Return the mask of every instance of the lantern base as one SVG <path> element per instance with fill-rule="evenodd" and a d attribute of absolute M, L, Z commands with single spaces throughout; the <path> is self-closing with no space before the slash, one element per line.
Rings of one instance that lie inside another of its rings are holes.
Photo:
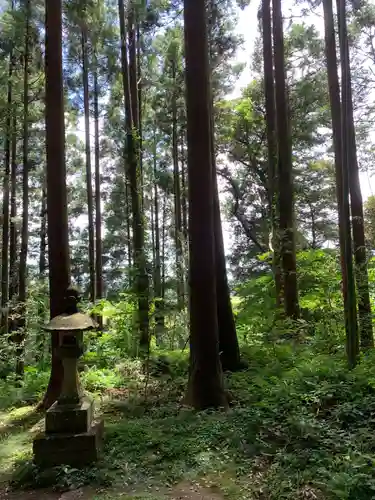
<path fill-rule="evenodd" d="M 46 434 L 64 433 L 77 434 L 88 432 L 90 428 L 93 416 L 93 401 L 87 397 L 83 397 L 79 403 L 69 405 L 56 402 L 50 407 L 46 413 L 45 426 L 45 430 Z"/>
<path fill-rule="evenodd" d="M 35 438 L 33 444 L 34 462 L 41 467 L 49 467 L 63 464 L 78 467 L 90 464 L 98 459 L 101 449 L 104 426 L 103 420 L 94 421 L 88 432 L 74 434 L 66 433 L 51 434 L 43 433 Z"/>

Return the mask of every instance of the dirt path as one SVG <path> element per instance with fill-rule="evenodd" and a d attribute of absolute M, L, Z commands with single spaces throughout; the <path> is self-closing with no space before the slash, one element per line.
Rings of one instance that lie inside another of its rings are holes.
<path fill-rule="evenodd" d="M 163 500 L 224 500 L 224 497 L 219 493 L 212 491 L 197 484 L 187 483 L 181 483 L 170 489 L 151 491 L 153 490 L 141 491 L 140 489 L 132 493 L 119 490 L 110 491 L 106 490 L 95 490 L 89 487 L 63 493 L 59 493 L 48 490 L 18 491 L 12 492 L 0 491 L 0 500 L 122 500 L 135 498 L 138 500 L 154 500 L 158 499 Z"/>

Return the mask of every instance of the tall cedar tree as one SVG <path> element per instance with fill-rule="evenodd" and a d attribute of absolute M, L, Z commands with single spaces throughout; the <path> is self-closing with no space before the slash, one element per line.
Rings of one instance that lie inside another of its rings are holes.
<path fill-rule="evenodd" d="M 10 190 L 10 234 L 9 257 L 9 269 L 10 273 L 9 290 L 9 300 L 14 299 L 18 292 L 17 254 L 17 248 L 18 234 L 16 221 L 17 211 L 17 135 L 17 118 L 14 112 L 12 130 L 12 150 Z"/>
<path fill-rule="evenodd" d="M 87 27 L 85 24 L 82 28 L 81 40 L 82 50 L 82 70 L 84 98 L 85 133 L 86 172 L 87 208 L 88 206 L 88 226 L 89 244 L 88 249 L 90 282 L 89 286 L 90 294 L 90 300 L 94 303 L 96 294 L 95 293 L 95 244 L 93 206 L 92 171 L 91 164 L 91 152 L 90 129 L 90 107 L 89 84 L 89 63 L 88 52 Z"/>
<path fill-rule="evenodd" d="M 346 215 L 344 210 L 343 197 L 342 147 L 341 134 L 341 110 L 339 81 L 337 69 L 337 61 L 335 32 L 333 12 L 332 0 L 323 0 L 324 19 L 325 29 L 325 47 L 327 71 L 330 105 L 332 126 L 333 138 L 333 145 L 335 157 L 335 171 L 338 212 L 339 239 L 341 259 L 342 285 L 344 304 L 345 311 L 347 308 L 347 282 L 345 258 L 345 244 L 346 236 L 345 229 L 348 223 L 345 220 Z"/>
<path fill-rule="evenodd" d="M 98 102 L 99 98 L 99 92 L 97 68 L 97 61 L 96 52 L 94 52 L 94 94 L 93 98 L 94 104 L 94 142 L 95 164 L 95 231 L 96 235 L 95 242 L 95 255 L 96 259 L 95 263 L 96 279 L 96 285 L 95 290 L 97 299 L 101 299 L 103 296 L 103 275 L 102 252 L 102 234 L 101 227 L 102 223 L 101 210 L 101 186 L 100 163 L 99 125 L 99 106 Z M 100 326 L 102 320 L 100 316 L 100 318 L 98 318 Z"/>
<path fill-rule="evenodd" d="M 47 164 L 47 202 L 48 224 L 47 228 L 49 260 L 50 313 L 51 319 L 64 311 L 64 296 L 69 285 L 69 255 L 66 178 L 65 153 L 65 137 L 62 58 L 62 0 L 46 0 L 46 34 L 45 63 L 46 85 L 46 142 Z M 41 407 L 46 408 L 51 406 L 60 394 L 63 371 L 61 360 L 56 354 L 58 339 L 57 335 L 52 333 L 52 362 L 50 379 Z"/>
<path fill-rule="evenodd" d="M 219 349 L 222 368 L 225 371 L 234 371 L 241 368 L 240 353 L 231 301 L 230 292 L 227 274 L 225 254 L 220 207 L 216 163 L 215 133 L 214 116 L 214 98 L 211 83 L 209 87 L 210 97 L 210 109 L 209 113 L 210 123 L 211 154 L 212 170 L 213 194 L 214 240 L 215 263 L 216 269 L 216 291 L 219 345 Z M 210 77 L 212 77 L 213 65 L 213 50 L 215 42 L 212 38 L 212 23 L 215 23 L 217 8 L 212 0 L 209 7 L 211 20 L 208 28 L 209 48 Z"/>
<path fill-rule="evenodd" d="M 185 0 L 184 5 L 187 108 L 188 181 L 189 187 L 190 277 L 190 366 L 187 399 L 196 409 L 217 408 L 227 404 L 223 386 L 222 368 L 219 356 L 218 327 L 216 292 L 216 274 L 215 257 L 213 185 L 211 146 L 210 107 L 210 97 L 209 64 L 205 0 Z"/>
<path fill-rule="evenodd" d="M 162 334 L 164 330 L 163 295 L 162 291 L 161 270 L 160 236 L 159 217 L 159 195 L 157 181 L 157 144 L 156 140 L 155 125 L 153 138 L 154 144 L 153 158 L 154 190 L 154 253 L 155 253 L 154 260 L 154 292 L 156 300 L 155 301 L 155 330 L 156 340 L 159 346 Z"/>
<path fill-rule="evenodd" d="M 264 83 L 266 122 L 268 157 L 268 199 L 271 222 L 271 226 L 273 253 L 273 270 L 275 282 L 276 300 L 277 309 L 282 305 L 282 279 L 279 243 L 277 223 L 277 180 L 276 176 L 277 166 L 276 114 L 275 103 L 275 89 L 272 44 L 272 30 L 271 17 L 270 0 L 262 0 L 262 15 L 263 49 Z"/>
<path fill-rule="evenodd" d="M 178 310 L 182 310 L 184 307 L 185 298 L 184 285 L 184 276 L 182 260 L 183 259 L 182 242 L 182 224 L 181 201 L 181 192 L 180 175 L 178 159 L 178 142 L 177 119 L 177 94 L 176 71 L 176 62 L 177 52 L 173 46 L 171 53 L 171 73 L 173 85 L 172 92 L 172 148 L 173 170 L 174 192 L 175 242 L 176 269 L 177 291 L 177 302 Z"/>
<path fill-rule="evenodd" d="M 134 257 L 134 262 L 136 271 L 135 286 L 138 302 L 138 317 L 140 336 L 140 347 L 142 354 L 149 350 L 149 324 L 148 311 L 149 305 L 148 298 L 148 278 L 146 266 L 146 259 L 144 247 L 144 225 L 141 208 L 139 158 L 138 159 L 139 146 L 137 138 L 137 126 L 139 122 L 138 105 L 133 104 L 138 102 L 138 95 L 136 83 L 137 68 L 136 67 L 136 57 L 132 56 L 133 48 L 129 47 L 131 66 L 129 69 L 127 53 L 125 22 L 125 13 L 123 0 L 118 1 L 120 24 L 121 46 L 121 60 L 126 122 L 126 127 L 127 145 L 126 149 L 127 155 L 127 177 L 129 182 L 132 212 Z M 129 84 L 133 81 L 133 87 Z"/>
<path fill-rule="evenodd" d="M 13 111 L 12 100 L 12 77 L 15 64 L 14 48 L 12 43 L 10 48 L 9 59 L 6 117 L 4 152 L 5 165 L 4 167 L 3 190 L 3 201 L 2 214 L 3 218 L 2 237 L 1 285 L 1 305 L 2 309 L 1 326 L 3 334 L 8 332 L 8 314 L 7 310 L 9 291 L 9 205 L 10 183 L 11 138 L 12 134 L 11 125 L 12 127 L 12 115 Z M 14 10 L 14 1 L 12 1 L 12 13 Z"/>
<path fill-rule="evenodd" d="M 273 0 L 273 42 L 275 73 L 275 88 L 277 127 L 278 151 L 279 219 L 279 227 L 280 249 L 283 273 L 284 305 L 286 316 L 295 319 L 299 318 L 299 305 L 296 266 L 296 259 L 293 200 L 294 196 L 292 162 L 292 155 L 285 76 L 285 66 L 283 24 L 281 5 L 281 0 Z"/>
<path fill-rule="evenodd" d="M 371 306 L 369 290 L 367 261 L 365 239 L 363 205 L 359 176 L 354 120 L 350 62 L 346 22 L 346 15 L 338 18 L 340 49 L 342 51 L 342 57 L 345 56 L 345 76 L 347 96 L 346 106 L 348 115 L 346 121 L 347 129 L 347 145 L 349 186 L 351 207 L 353 242 L 353 247 L 355 262 L 355 275 L 357 287 L 358 301 L 358 310 L 359 330 L 361 343 L 361 347 L 365 348 L 374 347 L 374 342 L 371 313 Z M 341 9 L 338 5 L 338 13 Z"/>
<path fill-rule="evenodd" d="M 17 335 L 17 353 L 16 374 L 22 377 L 24 369 L 22 344 L 24 337 L 22 331 L 26 326 L 26 298 L 27 276 L 27 260 L 28 246 L 29 224 L 29 188 L 28 184 L 29 180 L 29 111 L 29 68 L 30 46 L 30 26 L 31 4 L 31 0 L 25 0 L 25 31 L 24 66 L 23 99 L 23 184 L 22 186 L 23 198 L 22 227 L 21 232 L 21 244 L 19 274 L 19 300 L 21 307 L 20 324 L 19 322 L 20 331 Z"/>
<path fill-rule="evenodd" d="M 348 101 L 350 97 L 349 87 L 350 83 L 349 76 L 349 58 L 347 38 L 346 19 L 346 9 L 345 0 L 340 0 L 337 5 L 339 28 L 342 94 L 341 95 L 341 135 L 342 157 L 343 189 L 343 199 L 345 218 L 345 260 L 348 290 L 347 288 L 347 310 L 345 310 L 346 336 L 347 336 L 346 343 L 348 362 L 349 366 L 352 368 L 356 365 L 359 348 L 356 301 L 356 294 L 353 269 L 352 254 L 352 245 L 350 225 L 349 181 L 349 163 L 353 158 L 351 150 L 353 145 L 350 139 L 350 111 Z"/>

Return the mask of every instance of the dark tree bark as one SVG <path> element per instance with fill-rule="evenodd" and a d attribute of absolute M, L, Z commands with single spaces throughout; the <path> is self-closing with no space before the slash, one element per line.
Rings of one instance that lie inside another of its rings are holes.
<path fill-rule="evenodd" d="M 155 252 L 154 267 L 154 282 L 155 304 L 155 325 L 156 323 L 155 333 L 157 344 L 160 345 L 161 341 L 161 337 L 164 331 L 164 315 L 163 310 L 164 310 L 161 272 L 160 238 L 159 217 L 159 196 L 157 182 L 157 170 L 156 166 L 157 156 L 157 151 L 156 136 L 154 131 L 154 147 L 153 158 L 154 166 L 153 164 L 154 172 L 154 222 L 155 244 L 154 248 Z"/>
<path fill-rule="evenodd" d="M 12 78 L 15 62 L 13 46 L 11 48 L 9 60 L 7 99 L 5 134 L 6 133 L 4 149 L 4 155 L 5 159 L 3 185 L 3 205 L 2 250 L 1 281 L 1 304 L 2 310 L 1 323 L 2 333 L 6 334 L 8 331 L 8 313 L 9 281 L 9 208 L 10 180 L 10 172 L 12 124 L 12 115 L 13 111 L 12 104 Z M 14 2 L 12 2 L 12 11 L 14 8 Z"/>
<path fill-rule="evenodd" d="M 164 304 L 165 292 L 165 280 L 166 258 L 166 249 L 167 227 L 167 196 L 165 190 L 164 193 L 163 200 L 162 217 L 161 240 L 162 241 L 161 246 L 161 295 Z"/>
<path fill-rule="evenodd" d="M 46 257 L 47 243 L 47 194 L 46 177 L 44 172 L 42 183 L 41 196 L 40 227 L 39 236 L 40 240 L 39 247 L 39 280 L 42 292 L 44 293 L 46 286 L 46 279 L 47 261 Z M 36 362 L 40 362 L 44 357 L 45 335 L 41 327 L 45 322 L 45 309 L 43 303 L 40 303 L 38 307 L 38 318 L 40 327 L 36 339 L 37 349 L 35 357 Z"/>
<path fill-rule="evenodd" d="M 90 283 L 90 300 L 94 303 L 96 298 L 95 287 L 96 280 L 95 275 L 95 246 L 93 206 L 92 172 L 91 163 L 90 123 L 89 85 L 88 80 L 88 68 L 89 64 L 88 59 L 88 52 L 86 26 L 82 30 L 81 44 L 82 48 L 82 75 L 83 79 L 84 101 L 85 131 L 86 174 L 86 186 L 87 194 L 88 216 L 88 226 L 89 244 L 88 248 Z"/>
<path fill-rule="evenodd" d="M 133 230 L 134 262 L 136 273 L 135 286 L 138 302 L 138 322 L 140 338 L 140 348 L 141 354 L 147 354 L 149 347 L 149 319 L 148 315 L 149 303 L 149 291 L 148 276 L 146 266 L 146 258 L 144 248 L 144 225 L 141 207 L 141 194 L 139 163 L 138 153 L 139 147 L 137 143 L 138 108 L 134 103 L 138 101 L 138 94 L 136 86 L 131 86 L 130 82 L 136 82 L 137 74 L 136 57 L 130 57 L 131 64 L 129 69 L 127 57 L 124 4 L 123 0 L 118 1 L 119 10 L 121 43 L 121 59 L 126 121 L 127 147 L 128 177 L 131 199 Z M 129 47 L 131 53 L 133 49 Z"/>
<path fill-rule="evenodd" d="M 224 371 L 236 371 L 242 367 L 234 317 L 233 313 L 226 267 L 226 263 L 221 219 L 215 157 L 213 160 L 213 178 L 214 194 L 213 198 L 214 204 L 214 228 L 215 250 L 216 282 L 216 292 L 219 340 L 219 348 L 222 367 Z"/>
<path fill-rule="evenodd" d="M 280 250 L 283 274 L 284 296 L 284 307 L 286 316 L 295 319 L 299 318 L 299 305 L 296 266 L 296 257 L 294 223 L 294 197 L 291 142 L 289 126 L 288 109 L 285 76 L 285 67 L 283 25 L 281 6 L 281 0 L 273 0 L 273 41 L 275 72 L 275 95 L 277 124 L 278 156 L 279 212 Z"/>
<path fill-rule="evenodd" d="M 263 39 L 264 88 L 265 96 L 266 123 L 267 135 L 268 159 L 268 198 L 271 226 L 273 253 L 273 272 L 275 281 L 276 301 L 276 307 L 280 308 L 282 304 L 282 277 L 280 255 L 277 221 L 277 161 L 276 119 L 274 74 L 272 46 L 272 30 L 271 19 L 270 0 L 262 0 L 262 17 Z"/>
<path fill-rule="evenodd" d="M 102 252 L 102 235 L 101 196 L 101 185 L 100 162 L 99 131 L 99 107 L 98 102 L 99 94 L 97 68 L 97 60 L 95 54 L 94 83 L 94 132 L 95 170 L 95 230 L 96 234 L 95 245 L 96 267 L 95 265 L 96 273 L 96 299 L 103 299 L 103 275 Z M 101 316 L 99 318 L 100 327 L 102 321 Z"/>
<path fill-rule="evenodd" d="M 18 292 L 17 252 L 17 244 L 18 234 L 16 221 L 17 211 L 17 121 L 15 113 L 13 117 L 12 134 L 12 150 L 11 173 L 10 198 L 10 236 L 9 259 L 10 278 L 9 287 L 9 299 L 12 300 L 17 296 Z"/>
<path fill-rule="evenodd" d="M 171 73 L 173 85 L 172 104 L 172 153 L 173 167 L 174 197 L 175 247 L 176 280 L 177 282 L 177 306 L 180 311 L 184 309 L 185 301 L 183 263 L 182 238 L 181 192 L 180 175 L 178 160 L 178 142 L 177 119 L 177 98 L 176 94 L 177 90 L 176 85 L 176 62 L 173 55 L 171 61 Z"/>
<path fill-rule="evenodd" d="M 345 219 L 345 259 L 347 282 L 348 287 L 347 292 L 347 310 L 345 310 L 346 336 L 347 334 L 346 343 L 348 363 L 352 369 L 356 364 L 359 351 L 358 332 L 356 302 L 356 293 L 353 273 L 352 250 L 352 244 L 350 226 L 349 204 L 350 163 L 353 158 L 350 124 L 350 108 L 349 104 L 350 94 L 349 59 L 346 24 L 346 9 L 345 0 L 339 0 L 337 6 L 339 25 L 340 53 L 341 65 L 341 83 L 342 87 L 341 104 L 341 145 L 342 149 L 343 197 Z"/>
<path fill-rule="evenodd" d="M 219 354 L 218 323 L 217 312 L 214 225 L 213 186 L 210 121 L 209 113 L 211 100 L 210 95 L 209 66 L 205 0 L 184 0 L 187 107 L 188 180 L 189 188 L 190 279 L 190 369 L 188 385 L 187 401 L 197 409 L 216 408 L 228 405 L 224 391 L 222 371 Z"/>
<path fill-rule="evenodd" d="M 351 214 L 353 241 L 353 250 L 355 261 L 355 277 L 357 288 L 358 311 L 359 333 L 361 345 L 364 349 L 374 347 L 374 341 L 372 323 L 370 294 L 369 293 L 368 271 L 364 227 L 363 201 L 360 185 L 354 119 L 351 77 L 351 73 L 346 21 L 346 11 L 343 15 L 341 10 L 347 6 L 340 6 L 338 1 L 337 6 L 338 13 L 341 12 L 338 16 L 340 47 L 341 58 L 345 57 L 344 64 L 343 63 L 345 74 L 342 85 L 346 85 L 347 100 L 343 106 L 346 106 L 347 117 L 346 119 L 347 133 L 346 153 L 348 156 L 348 176 L 351 206 Z"/>
<path fill-rule="evenodd" d="M 141 35 L 140 30 L 139 23 L 137 20 L 136 27 L 136 53 L 137 75 L 137 87 L 138 107 L 139 125 L 138 129 L 139 141 L 139 164 L 140 174 L 141 196 L 141 206 L 142 212 L 144 209 L 144 191 L 143 186 L 144 182 L 143 161 L 143 140 L 142 117 L 142 107 L 143 103 L 142 96 L 142 81 L 141 60 L 142 62 L 141 53 Z"/>
<path fill-rule="evenodd" d="M 345 229 L 348 223 L 345 218 L 343 199 L 343 175 L 342 168 L 343 164 L 342 157 L 341 124 L 341 113 L 340 90 L 337 68 L 337 61 L 335 31 L 333 12 L 332 0 L 323 0 L 325 32 L 325 47 L 327 70 L 328 83 L 333 137 L 333 144 L 335 156 L 335 167 L 336 187 L 338 211 L 339 235 L 339 239 L 341 259 L 342 282 L 344 306 L 347 311 L 347 290 L 348 286 L 347 282 L 345 258 L 345 242 L 346 238 Z"/>
<path fill-rule="evenodd" d="M 19 301 L 21 309 L 20 313 L 19 332 L 16 337 L 17 343 L 16 355 L 17 359 L 16 364 L 16 375 L 23 377 L 24 370 L 23 351 L 23 344 L 25 336 L 26 320 L 27 276 L 27 263 L 28 245 L 29 223 L 29 159 L 29 114 L 28 110 L 29 106 L 29 64 L 30 42 L 30 16 L 31 4 L 30 0 L 25 0 L 25 15 L 26 21 L 25 34 L 24 71 L 23 94 L 23 182 L 22 186 L 23 198 L 22 226 L 21 235 L 21 244 L 19 274 Z"/>
<path fill-rule="evenodd" d="M 42 183 L 41 202 L 40 225 L 40 236 L 39 259 L 39 278 L 43 280 L 45 278 L 45 274 L 47 267 L 46 257 L 47 241 L 47 190 L 46 179 L 44 178 Z"/>
<path fill-rule="evenodd" d="M 46 45 L 45 54 L 46 92 L 46 133 L 47 155 L 47 190 L 48 234 L 49 267 L 50 305 L 50 314 L 52 318 L 64 311 L 64 296 L 70 280 L 69 267 L 69 254 L 65 155 L 65 136 L 63 86 L 62 57 L 62 0 L 46 0 Z M 60 394 L 63 371 L 62 363 L 56 352 L 58 341 L 57 334 L 52 334 L 52 362 L 50 380 L 41 407 L 48 408 L 54 403 Z"/>
<path fill-rule="evenodd" d="M 210 112 L 210 129 L 211 141 L 210 143 L 211 151 L 213 193 L 214 229 L 215 255 L 216 279 L 216 293 L 219 341 L 219 348 L 222 367 L 224 371 L 235 371 L 242 368 L 240 353 L 230 295 L 230 291 L 227 274 L 225 254 L 220 207 L 219 194 L 217 178 L 215 146 L 214 121 L 214 111 L 213 104 L 211 101 Z"/>
<path fill-rule="evenodd" d="M 183 238 L 185 246 L 187 246 L 188 238 L 188 218 L 187 195 L 187 181 L 186 176 L 185 155 L 184 146 L 185 138 L 185 134 L 182 130 L 181 136 L 180 143 L 180 151 L 181 173 L 181 198 L 182 220 L 182 224 Z"/>

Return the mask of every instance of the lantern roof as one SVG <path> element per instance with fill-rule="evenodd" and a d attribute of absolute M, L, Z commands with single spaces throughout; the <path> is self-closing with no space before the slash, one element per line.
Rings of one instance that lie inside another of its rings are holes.
<path fill-rule="evenodd" d="M 92 329 L 97 327 L 96 323 L 89 315 L 79 312 L 77 312 L 72 314 L 64 313 L 60 315 L 56 316 L 50 320 L 50 322 L 43 326 L 43 329 L 50 331 L 56 331 L 79 330 L 83 331 Z"/>

